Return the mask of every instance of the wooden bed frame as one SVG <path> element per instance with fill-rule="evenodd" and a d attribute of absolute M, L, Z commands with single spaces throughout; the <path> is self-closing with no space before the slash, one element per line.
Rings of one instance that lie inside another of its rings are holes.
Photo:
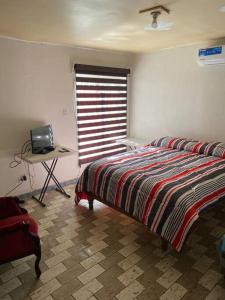
<path fill-rule="evenodd" d="M 113 205 L 103 200 L 98 197 L 97 197 L 92 193 L 87 193 L 89 206 L 89 210 L 93 210 L 93 206 L 94 200 L 96 200 L 118 211 L 123 214 L 124 214 L 140 223 L 140 221 L 136 218 L 131 216 L 127 213 L 122 210 L 122 209 L 114 207 Z M 162 251 L 167 251 L 169 247 L 169 242 L 163 238 L 161 236 L 161 247 Z"/>

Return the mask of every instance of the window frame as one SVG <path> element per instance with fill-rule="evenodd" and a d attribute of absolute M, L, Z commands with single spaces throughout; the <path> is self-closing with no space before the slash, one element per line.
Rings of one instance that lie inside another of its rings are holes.
<path fill-rule="evenodd" d="M 75 76 L 75 107 L 77 128 L 78 152 L 79 165 L 89 163 L 97 159 L 107 156 L 121 153 L 126 151 L 126 147 L 115 142 L 117 139 L 127 137 L 128 125 L 128 74 L 130 74 L 130 70 L 128 69 L 78 64 L 74 64 Z M 95 120 L 96 124 L 92 121 Z"/>

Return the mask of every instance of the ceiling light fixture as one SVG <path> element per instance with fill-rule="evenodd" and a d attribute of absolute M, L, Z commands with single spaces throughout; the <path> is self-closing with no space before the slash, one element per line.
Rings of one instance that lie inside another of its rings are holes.
<path fill-rule="evenodd" d="M 156 29 L 158 26 L 157 20 L 159 16 L 161 13 L 160 11 L 155 11 L 151 13 L 151 14 L 153 18 L 152 24 L 152 28 Z"/>
<path fill-rule="evenodd" d="M 153 18 L 152 25 L 151 23 L 151 28 L 152 30 L 157 29 L 158 29 L 159 25 L 158 27 L 158 17 L 163 13 L 161 12 L 166 12 L 168 15 L 170 12 L 170 10 L 163 6 L 159 5 L 157 6 L 155 6 L 150 8 L 144 9 L 139 11 L 139 13 L 142 13 L 151 12 L 151 14 Z M 149 24 L 147 27 L 149 28 Z"/>

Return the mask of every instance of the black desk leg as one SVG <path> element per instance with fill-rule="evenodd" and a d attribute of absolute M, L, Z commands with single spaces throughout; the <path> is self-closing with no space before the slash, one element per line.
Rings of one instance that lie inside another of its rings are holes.
<path fill-rule="evenodd" d="M 44 202 L 43 204 L 43 199 L 45 194 L 51 178 L 52 178 L 53 173 L 57 163 L 58 159 L 57 158 L 53 160 L 50 167 L 49 169 L 48 167 L 47 176 L 46 178 L 40 194 L 38 198 L 34 196 L 32 196 L 32 198 L 39 202 L 44 208 L 45 206 Z"/>
<path fill-rule="evenodd" d="M 56 190 L 61 193 L 68 198 L 72 197 L 68 194 L 66 192 L 55 176 L 52 172 L 51 178 L 55 183 L 57 187 Z M 50 169 L 46 162 L 44 162 L 42 163 L 45 168 L 47 172 L 50 172 L 51 170 L 51 166 Z"/>

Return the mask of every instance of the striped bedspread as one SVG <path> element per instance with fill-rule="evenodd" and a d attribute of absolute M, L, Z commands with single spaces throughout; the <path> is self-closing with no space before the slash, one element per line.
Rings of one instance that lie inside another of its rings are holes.
<path fill-rule="evenodd" d="M 97 197 L 112 205 L 121 209 L 137 219 L 163 238 L 170 242 L 174 249 L 180 251 L 187 235 L 195 221 L 199 218 L 199 213 L 217 201 L 225 195 L 225 159 L 212 156 L 207 156 L 182 150 L 173 149 L 158 147 L 146 146 L 146 147 L 133 151 L 95 161 L 85 169 L 76 186 L 76 201 L 86 198 L 86 193 L 91 192 Z"/>

